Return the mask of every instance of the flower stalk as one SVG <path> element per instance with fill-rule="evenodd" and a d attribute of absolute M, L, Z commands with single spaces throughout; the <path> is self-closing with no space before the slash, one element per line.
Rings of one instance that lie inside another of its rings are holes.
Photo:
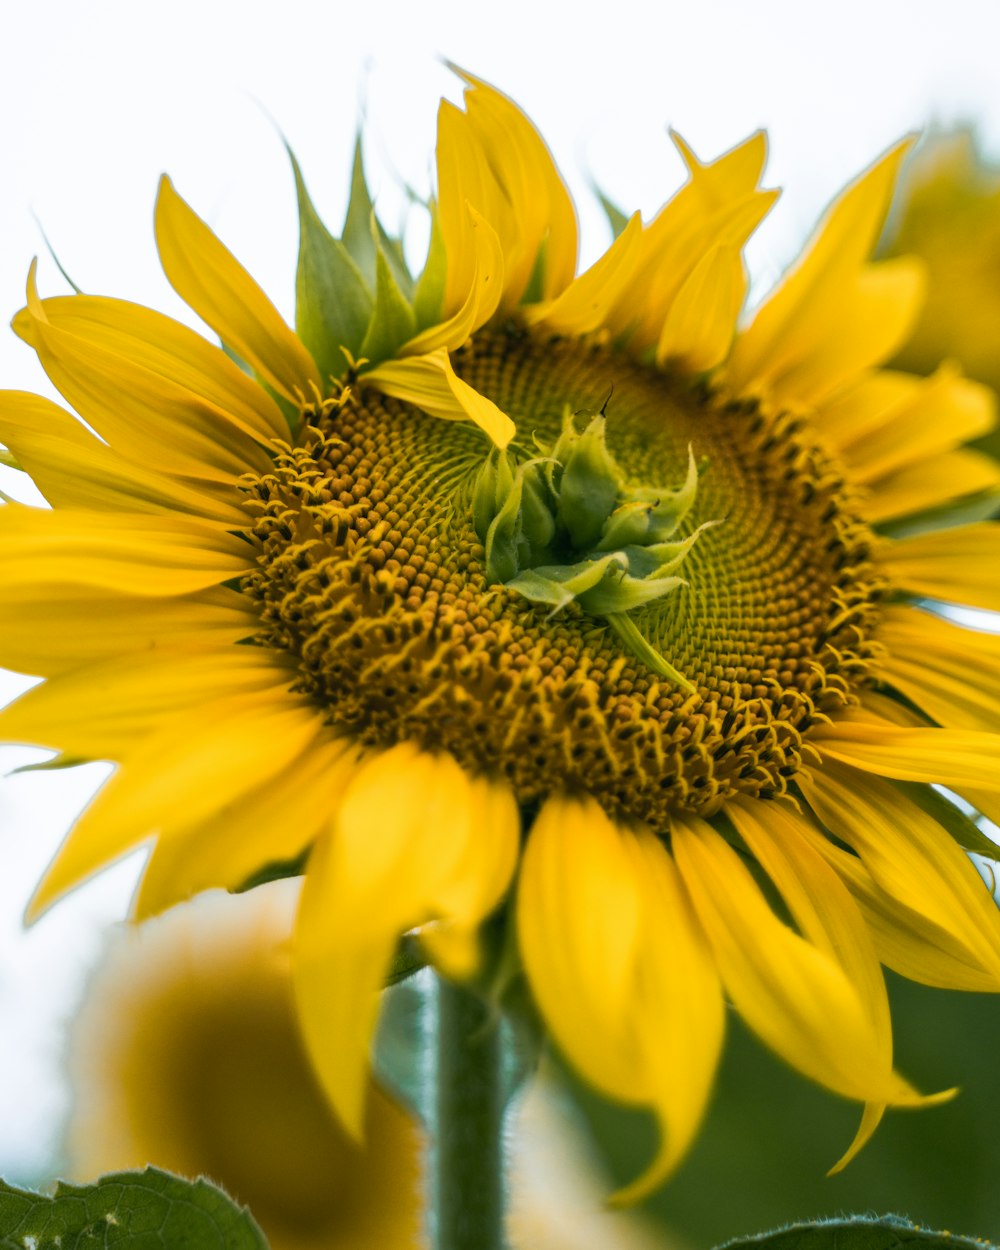
<path fill-rule="evenodd" d="M 473 992 L 440 978 L 437 989 L 437 1026 L 435 1124 L 432 1182 L 433 1187 L 432 1244 L 436 1250 L 503 1250 L 504 1168 L 502 1131 L 504 1110 L 501 1030 L 488 1005 Z"/>

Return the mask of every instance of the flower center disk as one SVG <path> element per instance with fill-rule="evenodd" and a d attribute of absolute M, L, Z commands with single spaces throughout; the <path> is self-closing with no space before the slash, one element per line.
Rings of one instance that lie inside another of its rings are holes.
<path fill-rule="evenodd" d="M 509 413 L 518 427 L 513 449 L 523 463 L 557 442 L 567 411 L 597 411 L 614 387 L 606 422 L 607 447 L 630 484 L 684 482 L 692 454 L 707 466 L 677 539 L 702 531 L 684 555 L 679 588 L 628 613 L 629 621 L 684 681 L 663 677 L 626 645 L 608 621 L 572 601 L 554 611 L 488 578 L 485 548 L 473 522 L 473 495 L 488 449 L 475 426 L 433 418 L 361 387 L 340 406 L 306 413 L 296 446 L 277 448 L 273 473 L 243 479 L 260 566 L 241 586 L 260 605 L 260 642 L 292 652 L 301 674 L 297 685 L 327 709 L 331 726 L 375 747 L 407 739 L 450 751 L 469 770 L 505 776 L 525 805 L 558 789 L 589 791 L 611 814 L 665 828 L 668 811 L 695 808 L 708 815 L 736 792 L 767 799 L 782 791 L 802 762 L 803 736 L 817 719 L 841 708 L 867 676 L 880 583 L 867 560 L 872 533 L 857 519 L 837 465 L 804 436 L 796 419 L 694 390 L 601 348 L 568 341 L 542 342 L 509 332 L 479 336 L 454 359 L 459 375 Z"/>

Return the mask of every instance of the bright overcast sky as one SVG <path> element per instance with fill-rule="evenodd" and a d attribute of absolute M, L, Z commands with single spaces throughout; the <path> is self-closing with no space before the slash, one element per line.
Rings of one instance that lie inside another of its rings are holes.
<path fill-rule="evenodd" d="M 1000 1 L 988 0 L 842 0 L 838 5 L 787 0 L 698 0 L 559 5 L 534 0 L 332 3 L 188 0 L 48 0 L 34 5 L 0 0 L 0 317 L 5 322 L 21 306 L 28 263 L 44 249 L 38 223 L 74 281 L 87 291 L 136 299 L 192 321 L 159 273 L 152 241 L 152 207 L 158 175 L 165 170 L 290 316 L 296 237 L 293 188 L 278 129 L 296 149 L 317 204 L 335 230 L 340 228 L 353 135 L 363 110 L 367 159 L 380 208 L 393 226 L 404 209 L 403 183 L 427 191 L 438 97 L 461 93 L 443 58 L 467 67 L 512 95 L 541 127 L 582 206 L 584 259 L 592 259 L 606 242 L 601 217 L 586 192 L 596 180 L 623 208 L 653 212 L 681 179 L 681 165 L 664 132 L 671 124 L 707 159 L 763 125 L 772 133 L 768 183 L 786 187 L 784 198 L 751 246 L 751 261 L 764 283 L 775 277 L 834 190 L 897 138 L 930 122 L 976 121 L 987 149 L 1000 155 Z M 127 873 L 82 892 L 22 939 L 16 922 L 28 891 L 97 774 L 80 777 L 38 773 L 0 783 L 0 1172 L 25 1177 L 44 1160 L 60 1105 L 53 1057 L 60 1045 L 54 1024 L 107 919 L 122 913 Z M 50 391 L 28 348 L 0 333 L 0 386 Z M 53 263 L 43 255 L 39 276 L 43 295 L 65 290 Z M 40 755 L 10 752 L 8 767 Z"/>

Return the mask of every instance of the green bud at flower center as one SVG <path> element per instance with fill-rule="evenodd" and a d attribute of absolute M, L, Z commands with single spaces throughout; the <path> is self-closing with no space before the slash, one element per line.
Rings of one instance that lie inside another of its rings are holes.
<path fill-rule="evenodd" d="M 543 455 L 519 462 L 515 452 L 492 450 L 476 478 L 472 502 L 473 524 L 485 548 L 487 581 L 503 584 L 534 603 L 551 606 L 553 615 L 574 601 L 588 614 L 605 618 L 632 653 L 655 672 L 691 692 L 695 687 L 646 640 L 628 612 L 666 596 L 687 583 L 676 572 L 702 532 L 718 521 L 706 521 L 684 539 L 670 541 L 689 514 L 697 496 L 699 469 L 690 446 L 686 479 L 677 487 L 630 485 L 607 446 L 605 436 L 606 404 L 597 414 L 564 412 L 561 434 L 551 447 L 537 441 Z"/>

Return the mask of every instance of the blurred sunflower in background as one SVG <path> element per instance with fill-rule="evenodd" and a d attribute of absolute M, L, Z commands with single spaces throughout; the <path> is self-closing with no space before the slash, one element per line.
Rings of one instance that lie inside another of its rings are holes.
<path fill-rule="evenodd" d="M 333 1116 L 312 1073 L 297 1030 L 289 980 L 288 936 L 296 895 L 293 883 L 274 883 L 240 899 L 206 895 L 147 923 L 113 934 L 70 1032 L 68 1051 L 72 1104 L 64 1139 L 68 1175 L 84 1183 L 106 1173 L 155 1165 L 193 1179 L 206 1175 L 248 1206 L 275 1250 L 323 1250 L 418 1246 L 423 1217 L 420 1198 L 422 1134 L 417 1123 L 372 1082 L 368 1093 L 365 1148 L 353 1141 Z"/>
<path fill-rule="evenodd" d="M 298 890 L 293 882 L 274 882 L 239 898 L 209 892 L 141 925 L 114 933 L 71 1028 L 67 1045 L 72 1098 L 64 1145 L 69 1176 L 80 1182 L 151 1163 L 192 1179 L 205 1175 L 250 1208 L 274 1250 L 380 1250 L 424 1246 L 424 1135 L 415 1118 L 369 1082 L 364 1147 L 349 1137 L 324 1099 L 306 1056 L 296 1023 L 290 979 L 289 939 Z M 651 1250 L 666 1243 L 635 1215 L 602 1209 L 602 1189 L 596 1173 L 575 1144 L 550 1089 L 541 1082 L 520 1102 L 511 1123 L 510 1206 L 506 1227 L 513 1247 L 585 1250 L 613 1244 L 623 1250 Z"/>
<path fill-rule="evenodd" d="M 933 372 L 943 358 L 953 358 L 972 377 L 1000 390 L 1000 170 L 984 155 L 973 128 L 929 131 L 908 161 L 878 250 L 889 256 L 908 253 L 918 256 L 927 268 L 927 295 L 911 335 L 898 351 L 895 364 L 925 375 Z M 981 446 L 994 457 L 1000 452 L 1000 442 L 995 431 L 983 437 Z M 987 469 L 968 452 L 970 472 L 983 474 Z"/>
<path fill-rule="evenodd" d="M 989 816 L 1000 808 L 1000 638 L 957 625 L 934 610 L 943 603 L 1000 611 L 1000 531 L 994 523 L 954 524 L 957 509 L 1000 488 L 1000 466 L 962 448 L 995 424 L 992 394 L 949 367 L 926 379 L 880 369 L 910 332 L 923 294 L 923 267 L 907 258 L 871 263 L 906 144 L 883 156 L 832 205 L 803 256 L 740 330 L 747 280 L 741 250 L 777 196 L 760 186 L 767 148 L 762 133 L 706 164 L 675 136 L 689 179 L 650 222 L 611 213 L 617 235 L 606 254 L 578 275 L 575 209 L 544 142 L 512 101 L 468 74 L 464 107 L 441 103 L 429 255 L 418 279 L 375 216 L 359 169 L 341 237 L 322 224 L 296 166 L 301 226 L 295 330 L 165 179 L 157 202 L 156 235 L 166 275 L 224 347 L 146 308 L 86 295 L 40 299 L 32 276 L 16 326 L 77 416 L 28 393 L 0 394 L 0 437 L 53 509 L 10 504 L 0 513 L 0 662 L 46 679 L 3 712 L 0 735 L 119 766 L 74 827 L 32 902 L 32 917 L 109 861 L 152 839 L 135 913 L 145 918 L 209 886 L 239 889 L 269 876 L 305 871 L 292 955 L 298 1020 L 324 1091 L 349 1131 L 361 1133 L 378 996 L 401 935 L 417 930 L 421 953 L 446 977 L 498 995 L 512 976 L 505 921 L 542 1021 L 570 1064 L 604 1096 L 652 1110 L 662 1128 L 659 1155 L 622 1197 L 638 1198 L 675 1169 L 701 1122 L 722 1046 L 727 1000 L 766 1044 L 806 1076 L 865 1107 L 846 1161 L 872 1133 L 885 1108 L 927 1102 L 893 1067 L 890 1019 L 880 962 L 930 986 L 1000 990 L 1000 916 L 967 853 L 993 847 L 939 784 Z"/>

